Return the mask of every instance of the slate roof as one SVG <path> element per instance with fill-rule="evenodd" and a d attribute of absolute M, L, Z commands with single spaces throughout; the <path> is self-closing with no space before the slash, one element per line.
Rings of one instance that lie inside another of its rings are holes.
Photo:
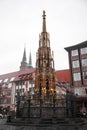
<path fill-rule="evenodd" d="M 18 71 L 5 74 L 1 75 L 0 76 L 0 84 L 7 83 L 8 85 L 8 83 L 13 81 L 18 80 L 19 76 L 26 74 L 30 74 L 34 72 L 35 72 L 35 68 L 31 68 L 29 69 L 25 69 Z"/>
<path fill-rule="evenodd" d="M 34 73 L 36 69 L 34 68 L 28 68 L 30 69 L 25 69 L 18 71 L 5 74 L 1 75 L 0 76 L 0 85 L 4 84 L 2 83 L 7 83 L 7 84 L 13 81 L 21 80 L 20 79 L 20 77 L 27 75 L 29 76 L 30 74 Z M 69 69 L 65 70 L 57 70 L 55 73 L 56 76 L 59 81 L 62 82 L 60 81 L 70 82 L 70 73 Z"/>

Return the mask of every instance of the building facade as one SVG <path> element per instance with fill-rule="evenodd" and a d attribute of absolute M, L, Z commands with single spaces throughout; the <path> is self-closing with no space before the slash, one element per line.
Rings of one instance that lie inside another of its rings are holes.
<path fill-rule="evenodd" d="M 64 49 L 68 52 L 69 60 L 70 71 L 71 83 L 71 91 L 76 95 L 78 100 L 80 101 L 81 105 L 82 108 L 85 104 L 85 107 L 87 107 L 87 41 L 84 41 L 84 42 L 77 44 L 73 46 L 67 47 Z"/>
<path fill-rule="evenodd" d="M 34 69 L 32 65 L 31 52 L 29 58 L 29 63 L 27 63 L 26 53 L 26 49 L 24 47 L 24 51 L 22 60 L 20 68 L 20 70 L 15 72 L 5 74 L 1 75 L 0 76 L 0 109 L 8 108 L 9 109 L 13 109 L 15 105 L 16 102 L 15 97 L 17 93 L 17 91 L 20 91 L 20 95 L 23 96 L 26 91 L 34 91 L 33 90 L 34 79 L 35 67 Z M 34 92 L 30 92 L 32 93 Z"/>

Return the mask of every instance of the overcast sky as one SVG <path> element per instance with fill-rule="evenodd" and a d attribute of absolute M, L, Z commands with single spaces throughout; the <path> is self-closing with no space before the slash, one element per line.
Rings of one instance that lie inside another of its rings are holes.
<path fill-rule="evenodd" d="M 20 64 L 22 60 L 24 48 L 26 45 L 27 61 L 29 61 L 29 54 L 31 50 L 32 59 L 32 63 L 35 68 L 36 56 L 36 52 L 38 48 L 39 44 L 39 33 L 41 33 L 42 29 L 42 13 L 44 9 L 46 12 L 46 16 L 47 30 L 50 34 L 50 42 L 51 48 L 54 52 L 55 69 L 58 70 L 63 69 L 67 69 L 69 68 L 68 63 L 68 53 L 63 49 L 66 47 L 77 44 L 86 40 L 87 40 L 87 0 L 0 0 L 0 75 L 3 74 L 12 72 L 17 71 L 19 70 Z"/>

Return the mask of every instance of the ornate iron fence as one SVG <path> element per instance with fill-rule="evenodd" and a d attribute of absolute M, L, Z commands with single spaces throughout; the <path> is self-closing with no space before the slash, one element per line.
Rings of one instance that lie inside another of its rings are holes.
<path fill-rule="evenodd" d="M 67 109 L 66 100 L 64 99 L 55 99 L 55 100 L 50 98 L 48 99 L 44 98 L 46 99 L 29 99 L 25 102 L 20 102 L 19 111 L 19 113 L 20 117 L 27 118 L 34 118 L 43 117 L 47 118 L 56 117 L 66 117 L 67 115 Z"/>

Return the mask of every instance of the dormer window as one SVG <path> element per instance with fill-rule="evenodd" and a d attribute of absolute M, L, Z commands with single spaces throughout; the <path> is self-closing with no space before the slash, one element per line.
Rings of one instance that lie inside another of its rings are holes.
<path fill-rule="evenodd" d="M 13 77 L 9 80 L 12 81 L 16 78 L 14 77 Z"/>
<path fill-rule="evenodd" d="M 8 79 L 7 77 L 4 81 L 5 84 L 8 80 Z"/>
<path fill-rule="evenodd" d="M 0 80 L 0 84 L 2 82 L 1 78 Z"/>

